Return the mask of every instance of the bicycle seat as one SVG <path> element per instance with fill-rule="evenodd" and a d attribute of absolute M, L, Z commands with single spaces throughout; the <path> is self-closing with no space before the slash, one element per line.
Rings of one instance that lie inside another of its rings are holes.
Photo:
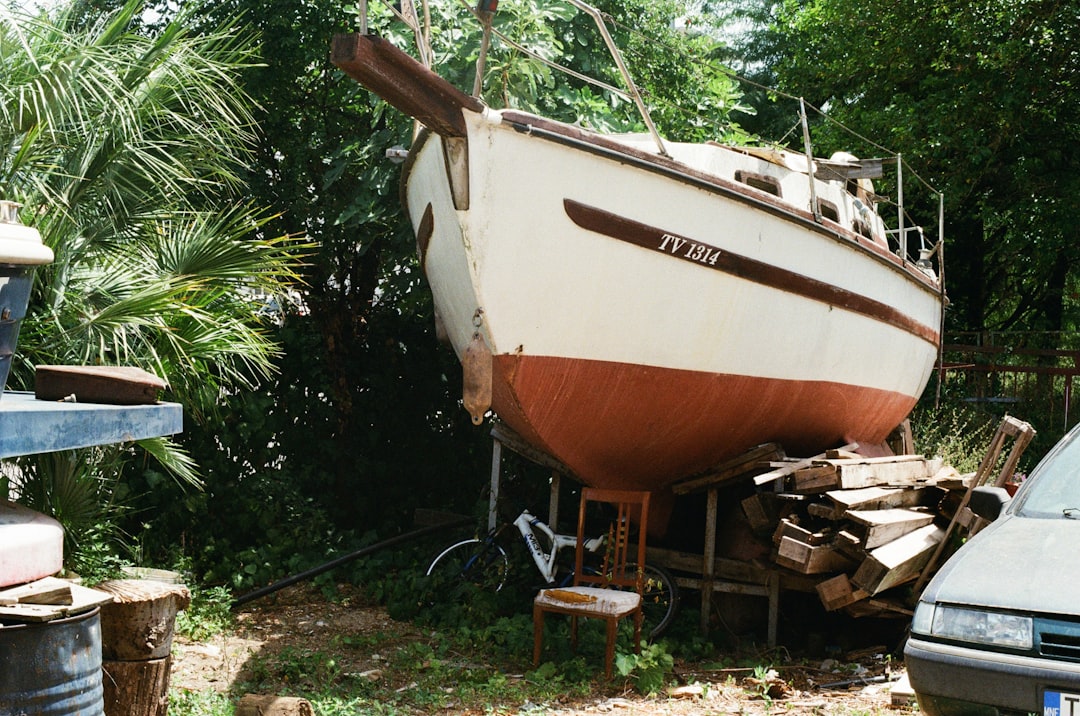
<path fill-rule="evenodd" d="M 604 545 L 606 541 L 606 535 L 602 535 L 597 537 L 588 539 L 584 543 L 584 547 L 588 552 L 593 553 L 598 552 Z"/>

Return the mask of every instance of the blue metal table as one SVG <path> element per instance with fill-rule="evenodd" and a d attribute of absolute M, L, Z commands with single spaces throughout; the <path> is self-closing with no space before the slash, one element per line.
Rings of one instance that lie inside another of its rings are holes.
<path fill-rule="evenodd" d="M 0 459 L 16 456 L 125 442 L 147 438 L 177 434 L 183 431 L 182 405 L 175 403 L 161 403 L 150 405 L 115 405 L 43 401 L 37 400 L 32 392 L 5 391 L 0 399 Z"/>

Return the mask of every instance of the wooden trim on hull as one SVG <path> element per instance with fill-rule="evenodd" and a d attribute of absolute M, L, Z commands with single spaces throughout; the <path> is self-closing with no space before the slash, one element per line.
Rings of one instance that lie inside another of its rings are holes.
<path fill-rule="evenodd" d="M 493 409 L 529 443 L 559 459 L 587 484 L 597 487 L 658 490 L 682 477 L 707 468 L 759 444 L 771 441 L 780 442 L 791 455 L 809 455 L 850 442 L 880 443 L 908 414 L 918 398 L 880 390 L 820 381 L 808 381 L 715 374 L 576 359 L 508 354 L 494 356 Z"/>
<path fill-rule="evenodd" d="M 766 286 L 868 316 L 905 331 L 936 346 L 939 337 L 937 330 L 918 322 L 891 306 L 816 279 L 727 251 L 693 239 L 672 234 L 660 229 L 569 199 L 564 199 L 564 209 L 571 220 L 580 227 L 594 232 L 745 279 Z"/>

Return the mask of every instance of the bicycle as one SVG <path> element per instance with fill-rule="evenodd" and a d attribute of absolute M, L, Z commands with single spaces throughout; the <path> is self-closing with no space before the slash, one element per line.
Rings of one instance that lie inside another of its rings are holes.
<path fill-rule="evenodd" d="M 506 551 L 499 543 L 501 534 L 512 526 L 517 528 L 536 567 L 548 587 L 570 585 L 573 580 L 573 569 L 559 562 L 559 556 L 564 550 L 576 548 L 576 535 L 560 534 L 524 508 L 512 522 L 505 522 L 494 529 L 484 538 L 472 538 L 459 541 L 442 550 L 429 565 L 425 576 L 446 579 L 462 579 L 482 588 L 500 591 L 506 584 L 511 562 Z M 645 563 L 641 568 L 644 574 L 645 590 L 643 594 L 643 631 L 651 642 L 663 633 L 673 622 L 678 608 L 679 596 L 676 581 L 665 569 Z M 585 540 L 585 551 L 592 555 L 600 555 L 606 543 L 607 534 Z M 548 543 L 546 551 L 540 544 L 541 536 Z M 637 565 L 627 565 L 628 570 L 638 570 Z"/>

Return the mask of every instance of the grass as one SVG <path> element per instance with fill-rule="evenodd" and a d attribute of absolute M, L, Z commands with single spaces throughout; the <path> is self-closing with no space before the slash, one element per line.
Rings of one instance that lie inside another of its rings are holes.
<path fill-rule="evenodd" d="M 247 660 L 244 680 L 231 685 L 229 693 L 171 691 L 169 716 L 232 716 L 242 695 L 249 693 L 304 697 L 319 715 L 412 715 L 433 713 L 544 714 L 577 702 L 597 703 L 609 698 L 639 698 L 644 709 L 653 704 L 685 709 L 674 713 L 731 713 L 732 699 L 743 706 L 740 714 L 764 714 L 785 711 L 784 698 L 773 688 L 801 667 L 772 669 L 783 653 L 765 652 L 736 660 L 734 656 L 722 656 L 696 632 L 697 614 L 691 609 L 679 617 L 673 639 L 648 646 L 637 656 L 630 648 L 630 625 L 620 634 L 619 674 L 613 682 L 603 680 L 603 630 L 600 621 L 582 621 L 578 654 L 570 653 L 566 620 L 549 620 L 550 634 L 545 640 L 544 663 L 534 670 L 531 665 L 532 621 L 527 613 L 498 618 L 487 624 L 468 622 L 433 625 L 406 623 L 359 634 L 340 628 L 327 629 L 328 637 L 261 651 Z M 897 716 L 901 711 L 841 702 L 807 712 L 824 716 Z M 700 686 L 700 694 L 689 701 L 668 698 L 666 688 L 677 683 L 671 667 L 679 669 L 682 681 Z M 194 629 L 200 635 L 221 624 L 215 617 L 212 624 Z M 288 640 L 288 628 L 282 627 L 283 639 Z M 657 692 L 648 701 L 645 692 Z"/>
<path fill-rule="evenodd" d="M 773 667 L 785 661 L 794 671 L 805 667 L 775 652 L 753 653 L 736 661 L 729 646 L 721 649 L 696 631 L 697 610 L 684 608 L 669 638 L 637 655 L 630 649 L 628 627 L 621 637 L 618 661 L 620 675 L 613 684 L 602 680 L 603 630 L 583 627 L 578 653 L 569 651 L 568 628 L 563 620 L 550 620 L 543 662 L 536 670 L 531 667 L 532 625 L 527 602 L 513 603 L 513 595 L 465 594 L 454 604 L 445 593 L 436 598 L 416 597 L 426 586 L 410 571 L 389 572 L 389 565 L 411 563 L 395 556 L 381 555 L 368 563 L 368 572 L 353 577 L 403 625 L 400 633 L 380 632 L 357 634 L 341 631 L 317 645 L 294 645 L 258 654 L 247 661 L 247 680 L 232 685 L 229 693 L 170 691 L 170 716 L 231 716 L 242 694 L 251 693 L 303 696 L 321 716 L 425 714 L 439 711 L 496 714 L 546 714 L 552 705 L 624 695 L 634 689 L 663 698 L 677 671 L 683 681 L 704 678 L 700 698 L 676 713 L 722 713 L 763 714 L 790 712 L 781 684 L 790 671 Z M 917 445 L 922 452 L 940 456 L 963 473 L 976 470 L 996 424 L 973 411 L 922 411 L 913 417 Z M 233 629 L 228 592 L 222 589 L 193 590 L 193 604 L 178 620 L 177 631 L 197 641 Z M 915 711 L 831 693 L 795 711 L 827 716 L 894 716 Z M 714 709 L 708 697 L 723 694 L 722 706 Z"/>

